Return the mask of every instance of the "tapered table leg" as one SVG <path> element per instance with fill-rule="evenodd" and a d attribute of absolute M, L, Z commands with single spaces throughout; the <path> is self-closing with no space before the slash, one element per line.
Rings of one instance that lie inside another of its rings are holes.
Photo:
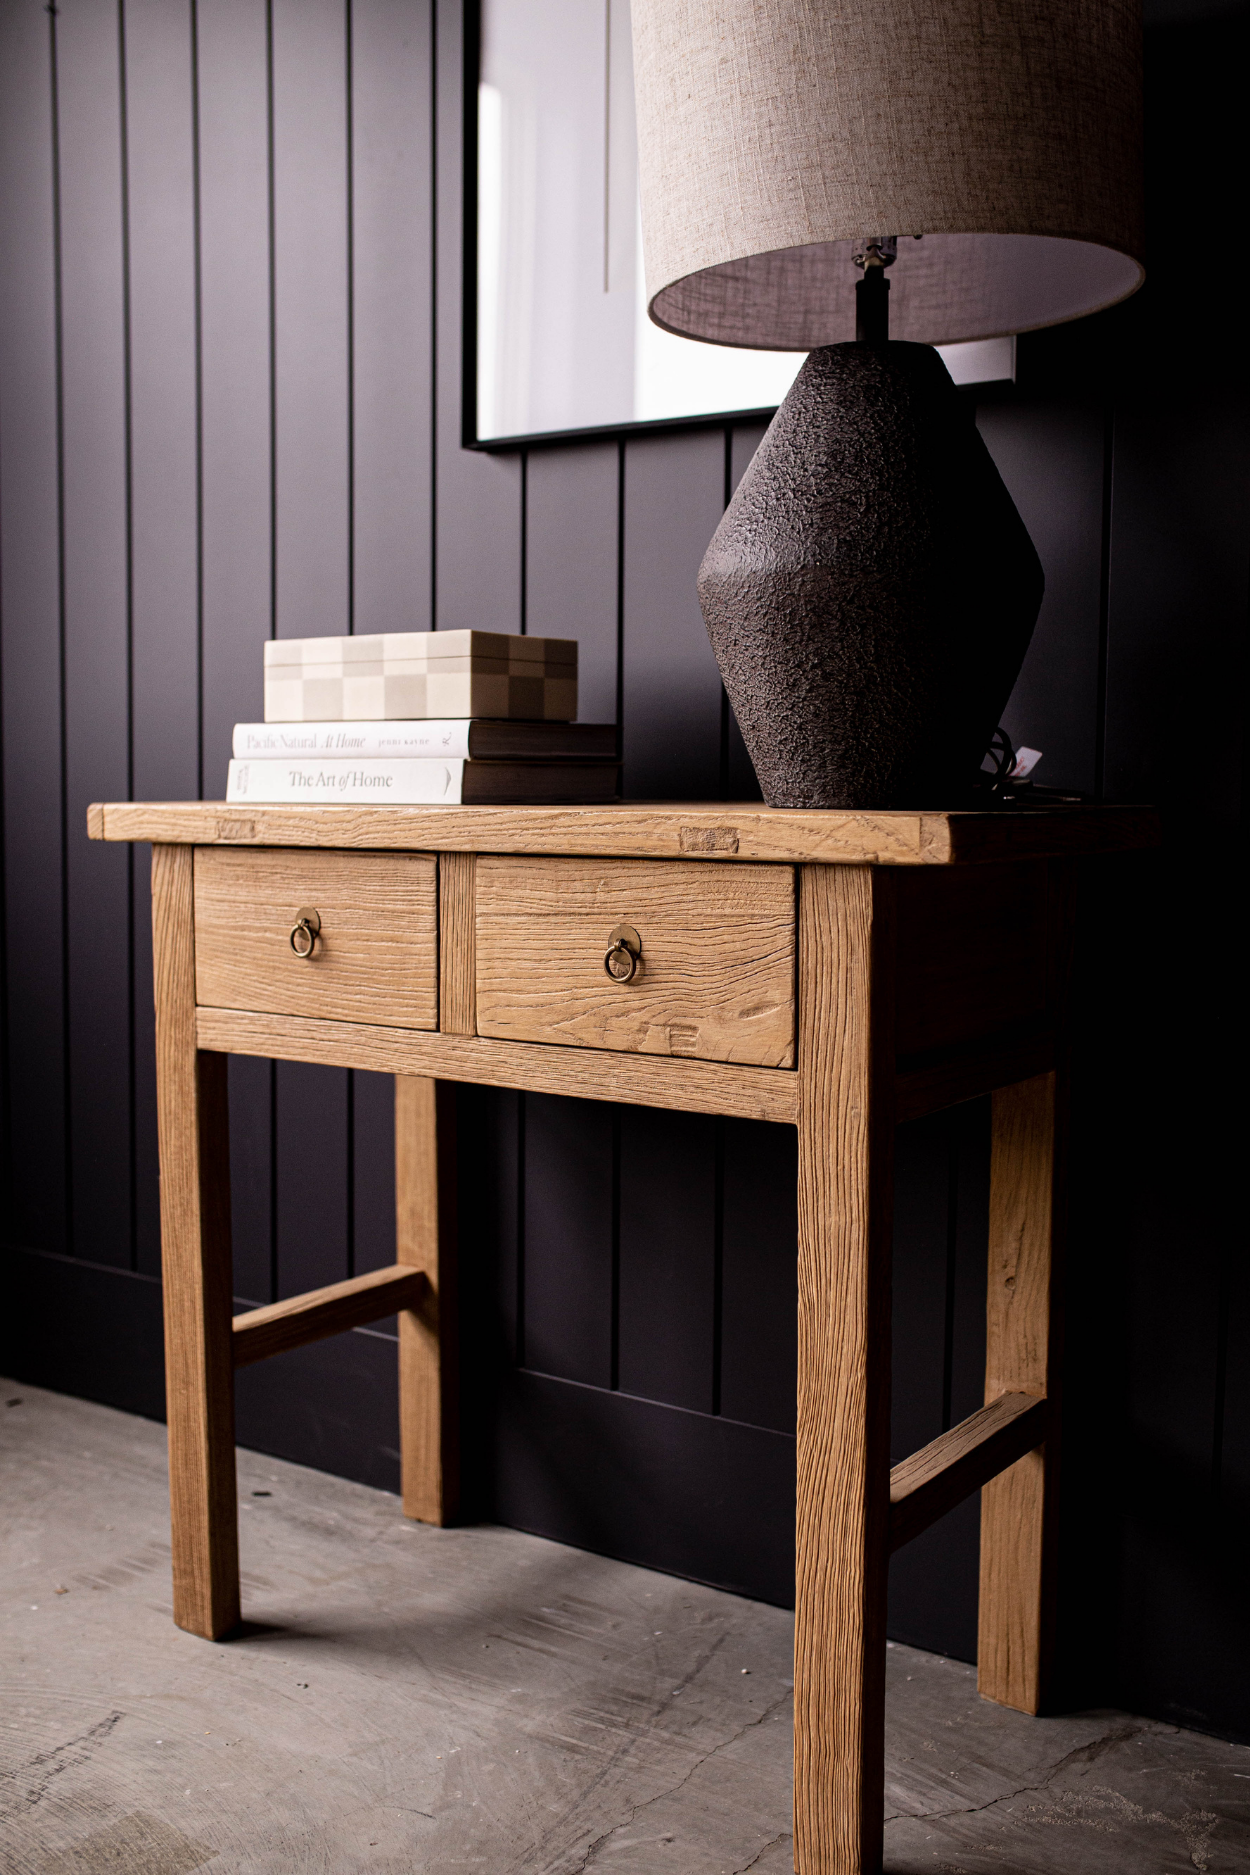
<path fill-rule="evenodd" d="M 231 1328 L 232 1297 L 226 1056 L 196 1050 L 192 847 L 154 846 L 152 876 L 160 1194 L 174 1613 L 176 1624 L 206 1638 L 217 1639 L 236 1625 L 240 1617 Z"/>
<path fill-rule="evenodd" d="M 454 1521 L 459 1508 L 458 1347 L 456 1310 L 455 1089 L 451 1084 L 414 1076 L 396 1076 L 397 1261 L 424 1270 L 430 1282 L 419 1308 L 402 1312 L 399 1318 L 400 1433 L 403 1510 L 407 1517 L 441 1526 Z"/>
<path fill-rule="evenodd" d="M 893 880 L 885 869 L 810 866 L 800 872 L 799 1023 L 799 1278 L 795 1712 L 795 1865 L 801 1875 L 874 1875 L 881 1865 L 883 1814 L 883 1739 L 889 1470 L 891 1189 L 893 1133 Z"/>
<path fill-rule="evenodd" d="M 1062 1217 L 1064 1076 L 1051 1071 L 993 1094 L 987 1330 L 986 1400 L 1010 1390 L 1050 1398 L 1052 1414 L 1046 1443 L 982 1487 L 978 1687 L 983 1696 L 1031 1714 L 1042 1710 L 1054 1641 L 1056 1497 L 1059 1440 L 1059 1288 L 1058 1227 Z"/>

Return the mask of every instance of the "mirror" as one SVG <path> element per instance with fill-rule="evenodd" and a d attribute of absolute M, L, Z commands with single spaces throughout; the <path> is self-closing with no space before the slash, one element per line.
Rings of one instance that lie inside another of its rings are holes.
<path fill-rule="evenodd" d="M 771 413 L 789 388 L 806 354 L 725 348 L 676 337 L 653 325 L 646 314 L 637 177 L 629 0 L 481 0 L 477 129 L 476 441 L 483 443 L 732 413 Z M 956 382 L 1014 377 L 1014 340 L 1004 339 L 942 349 Z"/>

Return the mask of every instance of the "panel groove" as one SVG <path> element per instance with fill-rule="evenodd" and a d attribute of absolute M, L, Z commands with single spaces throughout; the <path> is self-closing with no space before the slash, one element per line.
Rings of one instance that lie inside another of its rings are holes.
<path fill-rule="evenodd" d="M 196 783 L 198 797 L 204 798 L 205 720 L 204 641 L 204 385 L 203 362 L 203 261 L 198 0 L 190 0 L 192 215 L 192 245 L 195 444 L 195 543 Z"/>
<path fill-rule="evenodd" d="M 354 75 L 353 0 L 344 0 L 344 66 L 346 241 L 346 311 L 347 491 L 347 635 L 354 635 L 356 628 L 356 370 L 355 317 L 356 313 L 355 264 Z"/>
<path fill-rule="evenodd" d="M 1094 798 L 1100 802 L 1105 799 L 1110 603 L 1111 538 L 1114 479 L 1115 405 L 1110 401 L 1105 408 L 1103 428 L 1103 458 L 1098 635 L 1098 682 L 1095 728 L 1094 769 Z"/>
<path fill-rule="evenodd" d="M 269 637 L 276 638 L 278 634 L 278 411 L 277 386 L 276 224 L 275 95 L 274 0 L 265 0 L 266 92 L 267 274 L 268 301 L 269 521 Z"/>
<path fill-rule="evenodd" d="M 121 192 L 124 506 L 125 510 L 126 778 L 127 798 L 135 797 L 135 704 L 133 350 L 131 232 L 131 188 L 126 18 L 126 0 L 117 3 Z M 138 1270 L 138 1118 L 136 1020 L 137 1016 L 135 872 L 133 850 L 127 868 L 126 891 L 127 1077 L 129 1236 L 129 1267 Z"/>
<path fill-rule="evenodd" d="M 60 108 L 57 12 L 48 8 L 49 74 L 51 109 L 54 300 L 58 636 L 58 713 L 60 808 L 59 878 L 61 903 L 61 961 L 64 1207 L 64 1250 L 72 1255 L 74 1246 L 72 1096 L 70 1010 L 67 720 L 65 457 L 64 319 Z"/>

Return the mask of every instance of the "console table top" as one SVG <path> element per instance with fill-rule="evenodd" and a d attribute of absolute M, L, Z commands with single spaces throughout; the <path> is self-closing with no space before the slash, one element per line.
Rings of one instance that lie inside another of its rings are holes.
<path fill-rule="evenodd" d="M 959 811 L 771 809 L 758 803 L 624 803 L 607 806 L 252 806 L 210 802 L 96 803 L 88 809 L 88 835 L 97 840 L 170 844 L 313 847 L 758 861 L 827 864 L 925 866 L 1100 854 L 1156 846 L 1161 836 L 1157 810 L 1138 806 L 1039 807 Z"/>

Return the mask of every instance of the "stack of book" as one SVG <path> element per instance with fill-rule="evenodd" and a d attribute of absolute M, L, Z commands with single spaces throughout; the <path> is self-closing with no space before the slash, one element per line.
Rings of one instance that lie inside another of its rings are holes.
<path fill-rule="evenodd" d="M 235 726 L 227 792 L 231 802 L 452 803 L 601 803 L 616 798 L 619 779 L 615 724 L 577 724 L 577 642 L 466 630 L 271 641 L 265 645 L 264 723 Z"/>

